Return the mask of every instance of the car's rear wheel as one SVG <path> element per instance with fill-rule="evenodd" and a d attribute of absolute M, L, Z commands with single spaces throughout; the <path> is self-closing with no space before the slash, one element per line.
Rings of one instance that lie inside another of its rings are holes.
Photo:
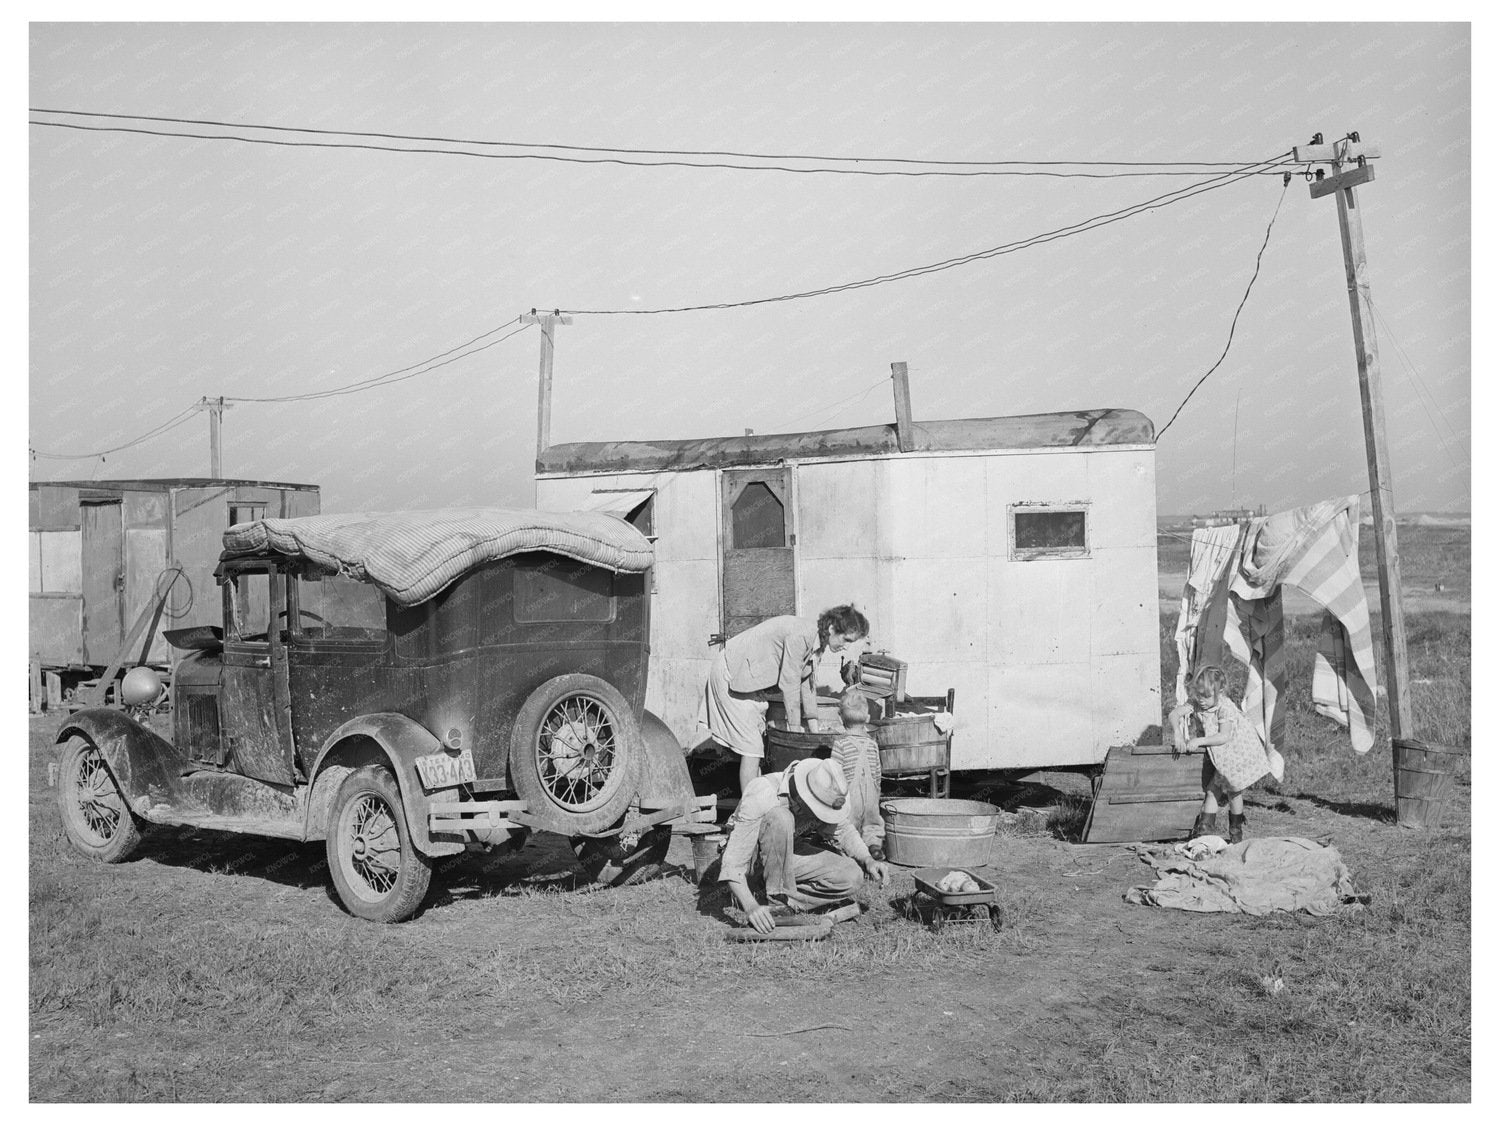
<path fill-rule="evenodd" d="M 553 678 L 536 689 L 523 704 L 513 729 L 509 766 L 513 786 L 531 812 L 547 820 L 566 824 L 558 830 L 574 833 L 602 832 L 620 821 L 634 795 L 639 774 L 643 743 L 638 721 L 630 705 L 616 688 L 596 676 L 572 674 Z"/>
<path fill-rule="evenodd" d="M 628 886 L 654 878 L 663 872 L 672 834 L 669 828 L 651 827 L 637 838 L 607 837 L 573 837 L 571 844 L 580 865 L 592 881 L 608 886 Z"/>
<path fill-rule="evenodd" d="M 133 852 L 141 840 L 141 828 L 107 763 L 93 742 L 82 736 L 74 736 L 64 749 L 59 766 L 58 793 L 60 811 L 65 832 L 72 845 L 85 855 L 106 863 L 121 862 Z"/>
<path fill-rule="evenodd" d="M 419 908 L 431 882 L 431 860 L 416 849 L 410 837 L 396 780 L 384 766 L 365 766 L 351 772 L 342 782 L 335 797 L 326 839 L 327 858 L 338 897 L 353 915 L 376 922 L 393 923 L 407 919 Z"/>

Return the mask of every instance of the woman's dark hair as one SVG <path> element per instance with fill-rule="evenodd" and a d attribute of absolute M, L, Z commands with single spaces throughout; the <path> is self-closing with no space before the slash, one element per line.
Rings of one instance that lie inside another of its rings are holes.
<path fill-rule="evenodd" d="M 856 639 L 867 637 L 869 633 L 869 623 L 866 617 L 852 605 L 843 605 L 830 608 L 820 613 L 817 623 L 820 645 L 826 647 L 830 634 L 834 631 L 854 635 Z"/>

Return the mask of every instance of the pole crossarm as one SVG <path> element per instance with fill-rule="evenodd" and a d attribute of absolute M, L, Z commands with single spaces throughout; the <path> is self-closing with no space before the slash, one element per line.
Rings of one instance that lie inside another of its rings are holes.
<path fill-rule="evenodd" d="M 1340 190 L 1347 190 L 1374 180 L 1374 167 L 1363 165 L 1315 181 L 1309 185 L 1310 197 L 1314 199 L 1321 198 Z"/>
<path fill-rule="evenodd" d="M 1293 160 L 1297 163 L 1330 163 L 1339 164 L 1380 158 L 1382 154 L 1379 144 L 1344 139 L 1330 143 L 1305 144 L 1293 147 Z"/>

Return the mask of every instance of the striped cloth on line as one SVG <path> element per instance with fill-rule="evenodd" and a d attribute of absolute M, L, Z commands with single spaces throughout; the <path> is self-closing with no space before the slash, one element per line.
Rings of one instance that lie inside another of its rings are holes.
<path fill-rule="evenodd" d="M 1189 581 L 1177 630 L 1178 666 L 1192 670 L 1220 661 L 1221 645 L 1249 670 L 1241 707 L 1273 755 L 1283 733 L 1286 663 L 1281 586 L 1294 585 L 1324 607 L 1312 684 L 1313 703 L 1318 713 L 1348 728 L 1352 749 L 1363 754 L 1373 746 L 1376 673 L 1368 607 L 1358 567 L 1359 496 L 1354 495 L 1227 527 L 1198 529 L 1193 534 Z M 1186 701 L 1187 675 L 1177 683 L 1177 700 Z M 1222 604 L 1222 627 L 1217 608 Z"/>
<path fill-rule="evenodd" d="M 653 564 L 652 545 L 636 528 L 615 516 L 601 512 L 552 512 L 524 509 L 449 509 L 413 512 L 334 514 L 289 518 L 270 518 L 234 525 L 223 533 L 225 556 L 260 554 L 267 551 L 309 560 L 324 569 L 372 583 L 399 605 L 412 606 L 432 598 L 477 564 L 528 551 L 552 553 L 618 572 L 642 573 Z"/>

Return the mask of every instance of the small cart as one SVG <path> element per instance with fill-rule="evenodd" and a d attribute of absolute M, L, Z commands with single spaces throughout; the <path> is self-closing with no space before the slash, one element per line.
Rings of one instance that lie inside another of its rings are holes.
<path fill-rule="evenodd" d="M 932 901 L 932 928 L 939 931 L 949 922 L 982 922 L 987 919 L 996 931 L 1002 929 L 1002 914 L 998 903 L 997 886 L 976 868 L 933 867 L 920 869 L 912 874 L 919 893 Z M 938 884 L 948 873 L 957 870 L 969 875 L 979 886 L 979 890 L 951 892 L 941 890 Z M 915 910 L 915 898 L 911 907 Z"/>

